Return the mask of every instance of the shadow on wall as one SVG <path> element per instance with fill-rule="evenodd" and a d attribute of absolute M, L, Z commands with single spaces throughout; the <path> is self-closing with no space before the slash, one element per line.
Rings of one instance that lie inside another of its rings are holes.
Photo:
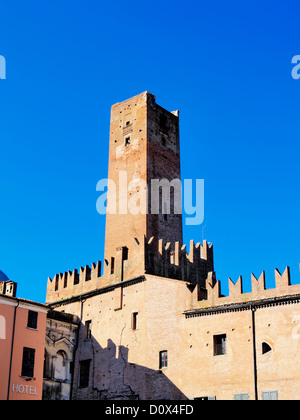
<path fill-rule="evenodd" d="M 122 346 L 117 346 L 112 340 L 108 339 L 107 348 L 102 348 L 92 335 L 89 339 L 79 339 L 79 345 L 75 357 L 72 399 L 77 400 L 186 400 L 187 398 L 165 375 L 162 370 L 154 370 L 132 363 L 128 363 L 129 348 Z M 80 332 L 84 331 L 83 325 L 81 325 Z"/>

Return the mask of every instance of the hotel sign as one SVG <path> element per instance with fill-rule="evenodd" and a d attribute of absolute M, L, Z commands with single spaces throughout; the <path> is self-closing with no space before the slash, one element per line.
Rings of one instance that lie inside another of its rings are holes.
<path fill-rule="evenodd" d="M 26 394 L 35 396 L 39 396 L 38 395 L 36 391 L 36 387 L 32 386 L 24 385 L 17 385 L 13 384 L 12 387 L 12 392 L 14 392 L 20 394 Z"/>

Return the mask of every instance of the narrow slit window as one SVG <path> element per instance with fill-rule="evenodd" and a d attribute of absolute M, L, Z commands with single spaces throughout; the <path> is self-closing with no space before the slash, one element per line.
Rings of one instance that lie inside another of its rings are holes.
<path fill-rule="evenodd" d="M 87 340 L 91 338 L 92 337 L 92 333 L 91 329 L 92 321 L 90 320 L 85 322 L 85 339 Z"/>
<path fill-rule="evenodd" d="M 114 274 L 115 270 L 115 258 L 113 257 L 111 257 L 111 274 Z"/>
<path fill-rule="evenodd" d="M 138 328 L 138 312 L 136 312 L 132 314 L 132 330 L 137 330 Z"/>
<path fill-rule="evenodd" d="M 128 249 L 129 248 L 125 247 L 123 249 L 123 261 L 129 260 L 128 259 Z"/>
<path fill-rule="evenodd" d="M 125 146 L 128 147 L 126 146 L 130 145 L 130 137 L 126 137 L 125 140 Z"/>

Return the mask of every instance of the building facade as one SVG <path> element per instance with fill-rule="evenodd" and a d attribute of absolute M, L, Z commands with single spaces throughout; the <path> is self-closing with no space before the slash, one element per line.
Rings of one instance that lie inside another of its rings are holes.
<path fill-rule="evenodd" d="M 288 267 L 283 274 L 276 270 L 276 288 L 266 290 L 264 273 L 257 279 L 252 275 L 252 293 L 243 293 L 242 278 L 235 283 L 229 280 L 229 296 L 223 296 L 214 271 L 213 247 L 206 242 L 195 244 L 192 240 L 188 248 L 182 242 L 182 226 L 181 215 L 175 213 L 175 197 L 171 202 L 171 214 L 164 211 L 166 205 L 164 192 L 158 195 L 158 213 L 152 214 L 149 208 L 153 191 L 149 186 L 154 179 L 171 181 L 180 177 L 179 111 L 170 113 L 157 105 L 154 96 L 147 92 L 112 107 L 110 138 L 109 177 L 113 182 L 108 189 L 108 208 L 112 209 L 118 196 L 116 212 L 107 216 L 103 270 L 100 262 L 58 275 L 48 280 L 47 303 L 52 310 L 72 314 L 78 318 L 78 340 L 75 355 L 71 395 L 72 399 L 121 399 L 168 400 L 203 399 L 249 400 L 270 399 L 300 399 L 299 327 L 300 313 L 300 285 L 292 286 Z M 140 211 L 135 214 L 123 212 L 134 196 L 140 199 Z M 142 180 L 148 193 L 146 202 L 140 195 L 141 183 L 127 184 L 132 180 Z"/>
<path fill-rule="evenodd" d="M 45 351 L 44 370 L 43 393 L 43 400 L 70 400 L 73 375 L 74 359 L 75 350 L 77 346 L 77 336 L 79 319 L 75 316 L 61 312 L 49 311 L 47 317 Z"/>
<path fill-rule="evenodd" d="M 0 400 L 42 400 L 43 375 L 46 320 L 48 310 L 46 305 L 15 297 L 16 283 L 4 280 L 0 284 L 1 289 L 0 296 L 0 369 L 1 374 L 0 389 Z"/>

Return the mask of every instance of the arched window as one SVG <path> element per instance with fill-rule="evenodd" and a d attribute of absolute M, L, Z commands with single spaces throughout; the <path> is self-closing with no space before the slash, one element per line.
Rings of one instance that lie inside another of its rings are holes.
<path fill-rule="evenodd" d="M 263 342 L 262 345 L 262 354 L 265 354 L 271 352 L 272 350 L 271 346 L 266 342 Z"/>

